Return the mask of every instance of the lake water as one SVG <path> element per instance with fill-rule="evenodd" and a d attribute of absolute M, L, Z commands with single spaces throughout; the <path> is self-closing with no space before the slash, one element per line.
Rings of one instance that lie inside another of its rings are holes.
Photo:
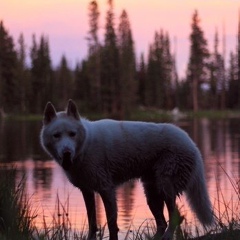
<path fill-rule="evenodd" d="M 72 228 L 81 229 L 86 228 L 86 213 L 81 192 L 70 184 L 59 166 L 44 153 L 39 143 L 39 134 L 41 127 L 41 121 L 28 121 L 0 120 L 0 174 L 4 174 L 3 169 L 10 167 L 13 163 L 17 168 L 16 181 L 19 181 L 24 175 L 26 178 L 26 187 L 33 204 L 33 208 L 37 209 L 37 213 L 36 223 L 39 228 L 43 228 L 44 221 L 49 227 L 52 223 L 53 218 L 57 219 L 58 211 L 57 207 L 64 208 Z M 233 211 L 238 200 L 237 196 L 233 189 L 230 179 L 232 179 L 237 189 L 240 175 L 240 158 L 239 154 L 240 140 L 240 124 L 239 119 L 229 119 L 211 120 L 204 118 L 205 119 L 183 120 L 174 123 L 186 130 L 201 150 L 204 160 L 208 188 L 211 200 L 215 208 L 215 212 L 224 220 L 230 217 L 223 205 L 230 204 Z M 118 206 L 118 222 L 122 235 L 130 229 L 137 229 L 147 219 L 153 219 L 147 205 L 140 181 L 133 181 L 125 184 L 119 188 L 117 192 Z M 188 206 L 184 197 L 178 200 L 178 205 L 188 224 L 197 224 Z M 98 224 L 104 226 L 106 220 L 103 205 L 99 196 L 96 194 Z M 233 218 L 238 212 L 231 212 Z M 57 199 L 59 199 L 61 204 L 57 204 Z"/>

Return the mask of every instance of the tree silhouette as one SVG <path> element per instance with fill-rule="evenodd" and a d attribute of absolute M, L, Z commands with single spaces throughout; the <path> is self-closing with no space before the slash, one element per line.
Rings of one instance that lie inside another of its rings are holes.
<path fill-rule="evenodd" d="M 199 98 L 200 96 L 199 91 L 201 83 L 206 82 L 207 78 L 207 63 L 209 56 L 209 52 L 207 46 L 207 42 L 204 36 L 204 33 L 200 26 L 200 20 L 198 15 L 198 11 L 196 10 L 193 15 L 192 22 L 191 26 L 192 30 L 190 37 L 190 56 L 188 66 L 187 74 L 187 78 L 189 82 L 191 85 L 192 91 L 193 109 L 194 111 L 198 111 L 199 107 Z"/>
<path fill-rule="evenodd" d="M 179 82 L 176 67 L 176 56 L 171 51 L 171 41 L 168 32 L 161 30 L 155 32 L 153 41 L 149 46 L 148 57 L 144 60 L 143 53 L 140 57 L 139 62 L 136 62 L 135 47 L 129 17 L 125 9 L 121 13 L 117 30 L 115 32 L 115 20 L 113 0 L 108 0 L 108 9 L 106 15 L 105 29 L 103 41 L 100 41 L 99 32 L 100 27 L 99 20 L 100 15 L 97 0 L 91 0 L 88 7 L 89 21 L 89 29 L 87 33 L 88 53 L 87 57 L 76 64 L 76 69 L 71 69 L 65 55 L 60 60 L 58 66 L 52 68 L 48 38 L 42 35 L 38 40 L 33 34 L 30 50 L 30 65 L 26 64 L 29 51 L 26 47 L 23 34 L 18 37 L 16 44 L 1 20 L 0 23 L 0 114 L 5 112 L 10 113 L 41 113 L 47 101 L 52 100 L 61 108 L 68 97 L 73 97 L 81 105 L 81 109 L 88 111 L 102 112 L 109 117 L 118 118 L 128 117 L 137 104 L 157 108 L 168 110 L 177 106 L 183 109 L 193 108 L 195 112 L 200 109 L 222 109 L 226 108 L 237 109 L 240 105 L 240 13 L 238 22 L 237 37 L 237 47 L 230 53 L 229 62 L 225 65 L 225 50 L 219 52 L 219 37 L 216 30 L 214 41 L 214 50 L 209 52 L 204 33 L 200 25 L 199 12 L 195 10 L 191 20 L 190 47 L 190 54 L 188 62 L 186 75 Z"/>
<path fill-rule="evenodd" d="M 16 73 L 19 89 L 18 87 L 19 93 L 19 107 L 21 112 L 24 113 L 28 112 L 29 110 L 30 103 L 29 99 L 31 95 L 31 82 L 29 70 L 28 71 L 26 61 L 27 55 L 26 51 L 27 51 L 23 34 L 21 33 L 18 40 L 17 59 L 17 68 Z"/>
<path fill-rule="evenodd" d="M 238 38 L 237 47 L 237 60 L 238 76 L 238 107 L 240 107 L 240 10 L 239 12 L 238 27 L 238 33 L 237 40 Z"/>
<path fill-rule="evenodd" d="M 174 105 L 173 89 L 175 82 L 175 70 L 173 62 L 173 57 L 170 51 L 170 45 L 168 33 L 164 33 L 161 29 L 160 32 L 155 32 L 154 41 L 150 46 L 149 51 L 149 55 L 147 73 L 146 92 L 145 97 L 146 95 L 146 105 L 164 109 L 171 109 Z"/>
<path fill-rule="evenodd" d="M 135 107 L 136 101 L 136 65 L 135 58 L 134 43 L 132 38 L 132 34 L 130 24 L 127 13 L 124 9 L 120 17 L 120 21 L 118 31 L 118 38 L 119 60 L 119 73 L 120 77 L 119 78 L 118 101 L 118 109 L 119 113 L 122 118 L 125 116 L 129 116 L 131 111 Z"/>
<path fill-rule="evenodd" d="M 221 109 L 225 108 L 225 93 L 226 89 L 225 82 L 225 69 L 223 56 L 220 54 L 218 49 L 219 43 L 219 39 L 217 29 L 215 33 L 214 44 L 214 51 L 212 55 L 211 56 L 209 65 L 210 73 L 210 77 L 209 88 L 208 97 L 206 100 L 206 107 L 209 107 L 214 109 L 221 108 Z"/>
<path fill-rule="evenodd" d="M 16 76 L 17 60 L 17 55 L 16 53 L 14 44 L 13 39 L 5 28 L 2 21 L 0 23 L 0 105 L 1 111 L 9 111 L 14 112 L 17 108 L 19 102 L 19 98 L 18 85 Z"/>
<path fill-rule="evenodd" d="M 32 103 L 31 107 L 32 107 L 31 111 L 35 113 L 40 112 L 44 107 L 46 103 L 46 99 L 51 100 L 53 96 L 52 92 L 53 90 L 52 74 L 51 61 L 50 57 L 48 40 L 45 36 L 41 36 L 39 45 L 37 44 L 35 35 L 34 34 L 32 39 L 31 58 L 31 67 L 32 89 L 32 93 L 33 93 L 31 101 Z"/>
<path fill-rule="evenodd" d="M 146 104 L 145 96 L 146 92 L 146 81 L 147 79 L 146 66 L 144 58 L 144 54 L 142 53 L 141 52 L 139 68 L 138 73 L 138 103 L 141 105 L 145 106 Z"/>
<path fill-rule="evenodd" d="M 228 74 L 228 84 L 229 82 L 228 92 L 227 103 L 229 108 L 238 108 L 239 94 L 239 90 L 238 71 L 237 52 L 235 55 L 232 51 L 230 54 L 230 58 Z"/>
<path fill-rule="evenodd" d="M 114 27 L 114 19 L 113 4 L 112 0 L 108 1 L 109 8 L 107 12 L 105 31 L 104 45 L 102 49 L 101 56 L 101 79 L 102 105 L 102 109 L 104 113 L 113 117 L 118 117 L 118 104 L 117 99 L 119 99 L 118 95 L 119 93 L 119 51 L 118 51 L 116 35 Z"/>
<path fill-rule="evenodd" d="M 91 100 L 90 97 L 90 82 L 89 77 L 88 62 L 87 60 L 83 60 L 81 63 L 77 63 L 77 64 L 74 71 L 74 86 L 75 90 L 73 94 L 76 100 L 79 100 L 79 104 L 81 104 L 81 109 L 86 111 L 89 110 L 89 101 Z M 98 103 L 101 104 L 101 103 L 102 102 Z"/>
<path fill-rule="evenodd" d="M 71 99 L 73 95 L 73 90 L 74 86 L 72 73 L 68 65 L 67 59 L 66 59 L 65 55 L 63 55 L 59 66 L 56 72 L 56 78 L 54 86 L 55 85 L 54 90 L 55 88 L 54 96 L 56 93 L 56 99 L 58 102 L 61 108 L 63 108 L 70 97 Z"/>
<path fill-rule="evenodd" d="M 88 76 L 90 88 L 89 105 L 91 109 L 99 111 L 101 110 L 101 85 L 100 66 L 101 68 L 100 61 L 101 48 L 98 37 L 99 23 L 99 15 L 100 15 L 97 2 L 95 0 L 90 2 L 89 7 L 89 21 L 90 29 L 88 35 L 88 60 L 87 64 L 89 77 Z"/>

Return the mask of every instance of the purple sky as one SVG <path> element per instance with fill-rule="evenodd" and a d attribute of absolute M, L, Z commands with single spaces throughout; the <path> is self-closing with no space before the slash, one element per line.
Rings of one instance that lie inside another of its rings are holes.
<path fill-rule="evenodd" d="M 114 5 L 116 28 L 118 25 L 118 20 L 122 10 L 125 8 L 129 16 L 138 59 L 141 52 L 145 52 L 145 57 L 147 57 L 149 44 L 153 41 L 154 31 L 162 29 L 169 32 L 172 46 L 172 51 L 176 48 L 177 60 L 177 66 L 180 76 L 184 76 L 189 54 L 189 40 L 191 19 L 195 9 L 198 10 L 201 21 L 201 26 L 208 41 L 209 49 L 212 52 L 215 30 L 218 29 L 220 40 L 219 50 L 222 51 L 222 44 L 223 26 L 225 27 L 226 43 L 226 52 L 228 57 L 230 52 L 236 48 L 236 39 L 238 24 L 238 14 L 240 10 L 240 4 L 238 0 L 180 0 L 182 1 L 170 0 L 166 1 L 160 0 L 115 0 Z M 41 34 L 47 35 L 49 39 L 51 55 L 54 66 L 58 65 L 62 54 L 65 54 L 71 67 L 74 67 L 77 61 L 79 61 L 87 55 L 87 43 L 86 39 L 88 28 L 88 8 L 89 0 L 9 0 L 7 1 L 0 1 L 0 19 L 4 21 L 4 24 L 14 38 L 16 43 L 21 31 L 24 35 L 27 47 L 31 46 L 33 32 L 39 38 Z M 103 40 L 106 11 L 107 9 L 107 0 L 98 0 L 100 11 L 100 28 L 99 37 Z"/>

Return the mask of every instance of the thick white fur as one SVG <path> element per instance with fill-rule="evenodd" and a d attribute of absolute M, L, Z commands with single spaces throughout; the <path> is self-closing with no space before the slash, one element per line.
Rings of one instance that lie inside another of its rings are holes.
<path fill-rule="evenodd" d="M 94 165 L 99 164 L 97 168 L 101 170 L 102 160 L 111 159 L 112 167 L 113 171 L 123 174 L 127 171 L 135 171 L 139 169 L 138 174 L 143 171 L 141 162 L 147 161 L 148 159 L 161 152 L 167 149 L 177 154 L 182 157 L 176 162 L 168 162 L 173 165 L 166 169 L 178 168 L 178 164 L 182 163 L 181 169 L 187 171 L 190 169 L 184 169 L 184 165 L 181 161 L 186 160 L 186 166 L 188 166 L 188 159 L 193 162 L 191 175 L 186 184 L 180 191 L 185 191 L 192 209 L 196 214 L 199 220 L 205 225 L 211 224 L 213 220 L 211 205 L 208 195 L 205 180 L 202 157 L 198 149 L 195 144 L 190 138 L 186 132 L 171 124 L 161 124 L 141 122 L 103 120 L 91 122 L 83 118 L 81 121 L 86 131 L 86 138 L 82 150 L 85 154 L 89 156 L 88 160 L 94 159 Z M 132 170 L 131 166 L 132 162 L 131 159 L 134 159 L 134 165 Z M 184 175 L 185 171 L 180 174 Z"/>
<path fill-rule="evenodd" d="M 41 133 L 41 142 L 44 149 L 64 168 L 65 172 L 69 179 L 74 185 L 82 190 L 86 204 L 90 226 L 89 239 L 96 239 L 95 206 L 93 195 L 93 191 L 99 193 L 103 199 L 106 210 L 110 232 L 110 240 L 117 240 L 116 210 L 115 189 L 117 185 L 134 178 L 140 178 L 144 185 L 149 204 L 153 206 L 152 211 L 155 215 L 159 214 L 159 210 L 154 210 L 157 203 L 152 196 L 158 197 L 160 201 L 165 201 L 171 214 L 173 214 L 173 209 L 176 196 L 186 192 L 191 208 L 196 214 L 201 223 L 206 226 L 213 224 L 213 217 L 212 208 L 207 191 L 205 180 L 202 157 L 198 149 L 186 132 L 171 124 L 124 121 L 118 121 L 106 119 L 92 122 L 80 117 L 73 102 L 69 102 L 68 110 L 65 112 L 56 113 L 54 107 L 49 103 L 45 109 L 44 124 Z M 165 230 L 166 224 L 164 217 L 159 222 L 158 231 L 161 236 Z M 173 232 L 169 227 L 161 239 L 171 239 Z"/>

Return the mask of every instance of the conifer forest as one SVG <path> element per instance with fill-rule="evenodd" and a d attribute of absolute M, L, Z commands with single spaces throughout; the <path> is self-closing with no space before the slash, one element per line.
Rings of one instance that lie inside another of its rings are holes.
<path fill-rule="evenodd" d="M 63 108 L 69 98 L 74 99 L 82 110 L 103 113 L 109 117 L 122 118 L 129 116 L 132 110 L 140 106 L 164 110 L 171 110 L 176 107 L 182 110 L 208 110 L 239 109 L 240 105 L 240 19 L 236 26 L 236 33 L 237 45 L 227 58 L 220 49 L 218 32 L 215 32 L 214 49 L 211 53 L 201 25 L 201 17 L 197 10 L 193 11 L 192 17 L 189 21 L 189 57 L 185 76 L 179 78 L 176 66 L 176 57 L 172 49 L 171 38 L 164 27 L 152 34 L 152 41 L 146 54 L 136 55 L 130 20 L 127 11 L 123 10 L 119 18 L 119 23 L 116 27 L 115 21 L 117 17 L 114 13 L 113 1 L 108 1 L 107 11 L 105 17 L 103 41 L 99 34 L 99 9 L 97 1 L 93 0 L 89 4 L 87 13 L 89 24 L 87 35 L 86 46 L 88 53 L 87 57 L 76 64 L 74 68 L 69 67 L 67 56 L 62 55 L 59 66 L 53 68 L 49 46 L 49 36 L 41 35 L 38 39 L 33 32 L 31 45 L 27 50 L 23 32 L 18 39 L 13 39 L 7 26 L 5 26 L 4 19 L 0 20 L 0 107 L 1 113 L 14 114 L 41 114 L 47 101 L 52 101 L 59 108 Z M 30 59 L 28 64 L 26 58 Z"/>

